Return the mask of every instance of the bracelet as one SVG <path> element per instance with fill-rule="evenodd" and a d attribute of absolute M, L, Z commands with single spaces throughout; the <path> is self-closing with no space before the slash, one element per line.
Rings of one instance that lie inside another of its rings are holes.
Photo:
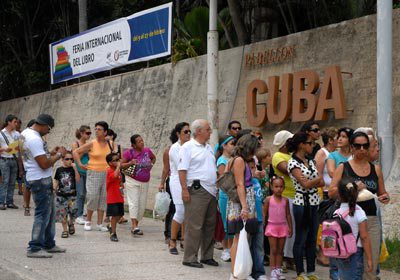
<path fill-rule="evenodd" d="M 245 214 L 249 213 L 248 209 L 244 208 L 241 210 L 241 214 Z"/>

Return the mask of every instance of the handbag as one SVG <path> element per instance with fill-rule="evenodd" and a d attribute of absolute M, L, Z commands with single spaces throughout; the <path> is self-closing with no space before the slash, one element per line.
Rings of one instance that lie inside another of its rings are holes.
<path fill-rule="evenodd" d="M 234 175 L 231 169 L 233 165 L 234 161 L 237 157 L 235 157 L 232 161 L 231 165 L 230 166 L 227 171 L 218 178 L 217 183 L 217 187 L 226 193 L 230 200 L 234 202 L 240 202 L 239 197 L 237 192 L 237 188 Z"/>
<path fill-rule="evenodd" d="M 215 230 L 214 235 L 214 240 L 218 242 L 222 242 L 224 240 L 225 236 L 225 232 L 223 223 L 219 209 L 217 209 L 216 222 Z"/>
<path fill-rule="evenodd" d="M 136 165 L 134 164 L 126 168 L 121 169 L 121 172 L 126 176 L 128 176 L 132 178 L 134 177 L 135 173 L 136 169 L 135 171 Z M 129 150 L 131 154 L 132 158 L 133 158 L 132 152 L 133 151 Z"/>

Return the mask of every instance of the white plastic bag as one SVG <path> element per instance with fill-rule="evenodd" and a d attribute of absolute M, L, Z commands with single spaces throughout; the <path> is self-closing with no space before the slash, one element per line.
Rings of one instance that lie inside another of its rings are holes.
<path fill-rule="evenodd" d="M 253 263 L 251 254 L 247 237 L 247 233 L 245 229 L 245 224 L 243 228 L 240 232 L 237 250 L 235 263 L 234 270 L 234 276 L 239 279 L 245 279 L 250 275 L 252 271 L 252 267 Z"/>
<path fill-rule="evenodd" d="M 171 201 L 170 195 L 167 192 L 163 191 L 157 193 L 155 199 L 155 203 L 153 211 L 153 218 L 156 219 L 164 219 L 167 214 L 169 210 L 169 206 Z"/>

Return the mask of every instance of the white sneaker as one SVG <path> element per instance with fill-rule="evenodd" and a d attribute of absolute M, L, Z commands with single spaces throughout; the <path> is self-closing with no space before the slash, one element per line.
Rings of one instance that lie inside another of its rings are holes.
<path fill-rule="evenodd" d="M 267 275 L 262 275 L 258 277 L 257 280 L 268 280 L 266 276 Z"/>
<path fill-rule="evenodd" d="M 108 232 L 108 228 L 102 225 L 103 224 L 98 225 L 97 223 L 96 228 L 96 230 L 103 232 Z"/>
<path fill-rule="evenodd" d="M 228 249 L 224 249 L 221 255 L 221 260 L 225 261 L 223 262 L 228 262 L 231 258 L 230 254 L 230 250 Z"/>
<path fill-rule="evenodd" d="M 277 269 L 272 269 L 271 271 L 270 280 L 278 280 L 279 278 Z"/>
<path fill-rule="evenodd" d="M 277 276 L 279 280 L 286 280 L 285 276 L 283 274 L 282 268 L 278 268 L 276 269 L 277 271 Z"/>
<path fill-rule="evenodd" d="M 245 279 L 248 280 L 256 280 L 251 276 L 249 276 Z"/>
<path fill-rule="evenodd" d="M 77 224 L 81 225 L 85 225 L 86 220 L 84 220 L 86 219 L 82 216 L 79 217 L 75 219 L 77 220 L 75 220 Z"/>
<path fill-rule="evenodd" d="M 91 222 L 86 221 L 84 225 L 84 230 L 87 231 L 91 231 L 92 229 Z"/>

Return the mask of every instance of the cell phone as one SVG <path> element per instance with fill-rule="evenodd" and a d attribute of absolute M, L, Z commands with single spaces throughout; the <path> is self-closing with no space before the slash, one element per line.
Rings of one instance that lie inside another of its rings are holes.
<path fill-rule="evenodd" d="M 256 166 L 256 167 L 258 171 L 262 171 L 262 167 L 261 163 L 258 163 Z"/>

